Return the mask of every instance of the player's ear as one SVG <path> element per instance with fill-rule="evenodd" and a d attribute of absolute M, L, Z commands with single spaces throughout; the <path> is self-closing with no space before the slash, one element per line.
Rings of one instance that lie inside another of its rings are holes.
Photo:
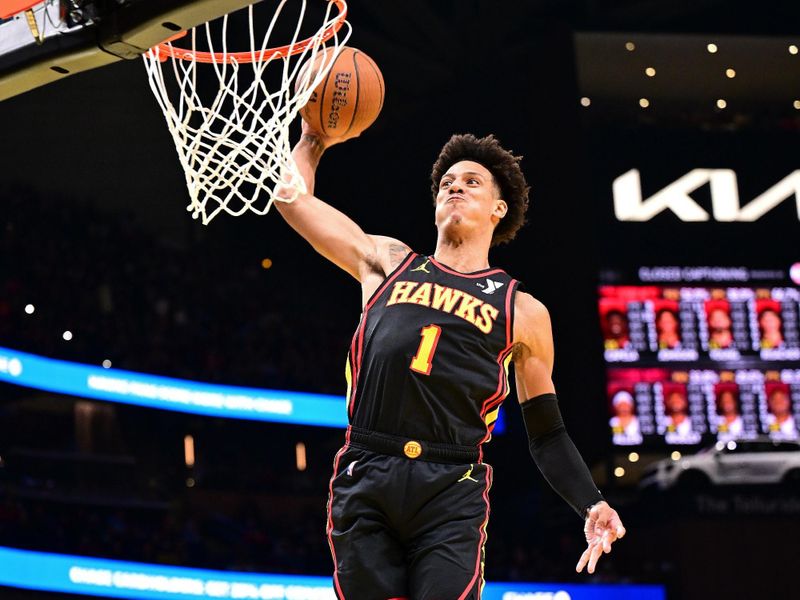
<path fill-rule="evenodd" d="M 508 205 L 503 199 L 499 199 L 495 201 L 495 206 L 493 211 L 493 215 L 501 219 L 507 214 L 508 210 Z"/>

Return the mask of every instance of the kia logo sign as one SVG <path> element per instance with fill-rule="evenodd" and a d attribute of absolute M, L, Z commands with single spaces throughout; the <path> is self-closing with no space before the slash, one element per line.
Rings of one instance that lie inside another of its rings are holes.
<path fill-rule="evenodd" d="M 800 218 L 800 170 L 796 170 L 742 207 L 740 203 L 736 172 L 729 169 L 694 169 L 643 201 L 640 172 L 636 169 L 631 169 L 613 181 L 613 192 L 615 216 L 620 221 L 646 222 L 666 210 L 670 210 L 684 222 L 700 222 L 712 220 L 724 222 L 754 222 L 784 201 L 794 197 L 797 208 L 798 221 Z M 706 184 L 710 187 L 712 210 L 712 216 L 691 198 L 690 194 Z"/>

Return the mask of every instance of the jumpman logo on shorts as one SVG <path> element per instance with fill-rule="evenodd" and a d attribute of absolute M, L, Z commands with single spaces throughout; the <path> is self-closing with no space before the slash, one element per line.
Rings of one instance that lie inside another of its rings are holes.
<path fill-rule="evenodd" d="M 469 480 L 478 483 L 480 482 L 478 480 L 471 477 L 472 471 L 473 473 L 474 465 L 470 463 L 470 467 L 461 478 L 456 482 L 460 482 L 465 480 Z"/>
<path fill-rule="evenodd" d="M 422 271 L 426 273 L 430 274 L 430 270 L 429 272 L 426 267 L 428 264 L 430 259 L 427 259 L 423 264 L 418 267 L 411 270 L 411 272 Z"/>

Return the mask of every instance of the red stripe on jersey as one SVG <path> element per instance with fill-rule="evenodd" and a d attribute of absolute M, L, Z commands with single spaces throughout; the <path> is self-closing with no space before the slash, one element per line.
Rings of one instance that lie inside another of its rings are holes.
<path fill-rule="evenodd" d="M 505 307 L 506 331 L 506 346 L 512 345 L 513 341 L 513 330 L 514 310 L 512 304 L 512 300 L 514 297 L 514 292 L 517 286 L 518 282 L 517 280 L 512 280 L 509 284 L 508 289 L 506 294 Z"/>
<path fill-rule="evenodd" d="M 354 335 L 350 350 L 348 353 L 348 360 L 350 363 L 350 396 L 348 400 L 348 417 L 352 417 L 352 409 L 356 392 L 356 388 L 355 375 L 356 371 L 355 358 L 355 349 L 358 330 Z"/>
<path fill-rule="evenodd" d="M 498 268 L 485 270 L 474 273 L 467 274 L 456 271 L 440 263 L 432 255 L 428 257 L 434 265 L 441 270 L 453 275 L 469 278 L 481 278 L 498 273 L 504 273 L 504 270 Z"/>
<path fill-rule="evenodd" d="M 418 255 L 410 251 L 408 255 L 391 276 L 387 277 L 375 291 L 362 312 L 361 322 L 354 336 L 351 348 L 352 365 L 351 382 L 351 396 L 348 403 L 348 415 L 352 418 L 357 390 L 357 385 L 363 354 L 363 343 L 364 333 L 366 326 L 368 311 L 377 301 L 392 282 L 401 274 Z"/>
<path fill-rule="evenodd" d="M 503 352 L 499 361 L 501 367 L 501 371 L 500 375 L 501 379 L 501 387 L 495 397 L 490 399 L 485 403 L 481 413 L 481 417 L 484 417 L 507 396 L 509 390 L 508 385 L 508 371 L 505 369 L 504 364 L 510 353 L 513 353 L 513 347 L 509 346 Z"/>
<path fill-rule="evenodd" d="M 506 347 L 499 353 L 497 358 L 498 370 L 498 387 L 494 393 L 484 401 L 480 413 L 481 418 L 485 421 L 485 417 L 493 408 L 501 403 L 507 395 L 508 391 L 508 376 L 503 364 L 509 353 L 513 351 L 513 331 L 512 327 L 513 317 L 513 310 L 512 301 L 518 281 L 513 279 L 509 284 L 506 294 L 505 305 L 506 335 Z M 491 436 L 491 432 L 495 426 L 487 426 L 486 434 L 478 444 L 480 453 L 479 460 L 482 461 L 482 444 L 486 442 Z"/>
<path fill-rule="evenodd" d="M 346 432 L 346 440 L 344 445 L 337 453 L 334 458 L 333 473 L 329 485 L 329 496 L 327 510 L 327 535 L 330 549 L 334 565 L 334 574 L 333 578 L 338 598 L 344 600 L 344 596 L 338 578 L 338 565 L 332 537 L 333 526 L 332 515 L 333 491 L 333 482 L 337 475 L 338 471 L 340 458 L 344 452 L 348 449 L 350 442 L 350 437 L 351 427 L 348 426 Z"/>
<path fill-rule="evenodd" d="M 512 350 L 512 347 L 508 346 L 497 356 L 498 372 L 498 388 L 490 397 L 485 400 L 481 409 L 480 414 L 485 423 L 485 417 L 492 407 L 502 402 L 505 397 L 506 383 L 507 379 L 503 365 L 504 360 Z M 482 445 L 490 438 L 491 432 L 487 424 L 486 435 L 478 442 L 479 456 L 479 463 L 483 460 Z"/>
<path fill-rule="evenodd" d="M 486 506 L 484 521 L 480 527 L 480 536 L 477 551 L 475 571 L 465 590 L 461 594 L 457 600 L 465 600 L 474 587 L 478 577 L 482 575 L 481 561 L 482 555 L 482 550 L 486 541 L 487 534 L 486 527 L 488 523 L 490 512 L 490 505 L 488 495 L 492 482 L 492 469 L 487 463 L 486 468 L 486 485 L 482 495 Z"/>

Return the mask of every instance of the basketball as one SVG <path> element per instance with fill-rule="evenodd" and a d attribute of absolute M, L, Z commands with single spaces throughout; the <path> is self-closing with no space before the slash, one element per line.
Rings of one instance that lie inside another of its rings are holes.
<path fill-rule="evenodd" d="M 301 116 L 317 131 L 326 136 L 333 138 L 348 138 L 357 137 L 376 120 L 382 109 L 385 89 L 382 74 L 375 62 L 364 52 L 355 48 L 346 46 L 341 48 L 328 75 L 315 89 L 309 101 L 300 111 Z M 315 59 L 314 66 L 318 65 L 324 55 L 320 54 Z"/>

